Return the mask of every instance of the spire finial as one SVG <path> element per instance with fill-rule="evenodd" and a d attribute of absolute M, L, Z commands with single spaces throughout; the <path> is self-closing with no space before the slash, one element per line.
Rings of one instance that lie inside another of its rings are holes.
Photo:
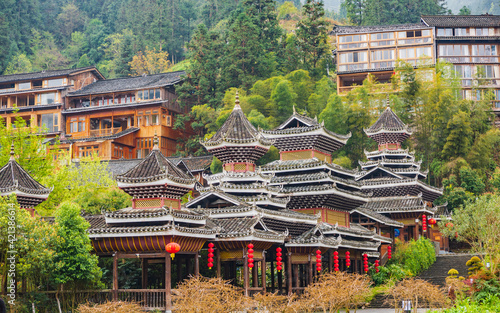
<path fill-rule="evenodd" d="M 155 130 L 154 134 L 153 145 L 153 150 L 159 150 L 159 141 L 156 130 Z"/>
<path fill-rule="evenodd" d="M 293 114 L 296 114 L 295 104 L 294 106 L 293 104 Z"/>
<path fill-rule="evenodd" d="M 15 154 L 14 151 L 14 144 L 12 141 L 11 145 L 10 158 L 10 160 L 14 161 L 12 160 L 15 160 L 14 155 Z"/>
<path fill-rule="evenodd" d="M 239 96 L 238 89 L 236 89 L 235 98 L 235 105 L 233 110 L 240 109 L 241 109 L 240 105 Z"/>

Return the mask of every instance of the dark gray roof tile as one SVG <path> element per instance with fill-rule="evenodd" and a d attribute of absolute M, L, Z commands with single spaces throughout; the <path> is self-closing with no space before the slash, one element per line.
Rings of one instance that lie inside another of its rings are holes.
<path fill-rule="evenodd" d="M 83 71 L 87 70 L 91 70 L 95 72 L 99 76 L 103 79 L 105 78 L 102 75 L 93 65 L 89 67 L 80 68 L 72 69 L 66 69 L 45 71 L 28 73 L 23 73 L 7 75 L 0 76 L 0 83 L 6 83 L 20 81 L 25 81 L 39 79 L 45 79 L 53 77 L 66 76 Z"/>
<path fill-rule="evenodd" d="M 440 27 L 500 27 L 500 15 L 432 15 L 430 16 L 422 16 L 421 18 L 422 22 L 429 26 Z"/>

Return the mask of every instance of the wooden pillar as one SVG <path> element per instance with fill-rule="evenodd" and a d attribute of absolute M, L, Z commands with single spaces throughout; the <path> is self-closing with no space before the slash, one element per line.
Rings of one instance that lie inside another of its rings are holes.
<path fill-rule="evenodd" d="M 328 260 L 328 271 L 331 272 L 332 272 L 333 254 L 331 250 L 327 250 L 329 251 L 324 255 L 327 256 Z"/>
<path fill-rule="evenodd" d="M 294 283 L 295 287 L 300 287 L 299 278 L 299 266 L 298 264 L 294 264 L 292 265 L 293 269 L 293 273 Z"/>
<path fill-rule="evenodd" d="M 249 294 L 249 274 L 248 259 L 247 255 L 245 253 L 244 258 L 244 263 L 243 261 L 244 270 L 244 284 L 245 296 L 248 296 Z"/>
<path fill-rule="evenodd" d="M 171 259 L 169 254 L 167 253 L 165 256 L 165 303 L 166 313 L 170 313 L 172 310 L 171 286 Z"/>
<path fill-rule="evenodd" d="M 253 287 L 257 287 L 259 286 L 258 275 L 258 268 L 259 262 L 254 262 L 254 267 L 252 269 L 252 285 Z"/>
<path fill-rule="evenodd" d="M 265 252 L 264 250 L 262 255 L 263 257 L 261 263 L 261 274 L 262 290 L 265 294 L 266 290 L 266 263 Z M 272 273 L 272 277 L 273 275 L 275 273 Z"/>
<path fill-rule="evenodd" d="M 287 255 L 287 260 L 286 268 L 287 272 L 286 279 L 287 291 L 288 295 L 291 295 L 292 293 L 292 267 L 291 256 L 291 252 L 288 252 Z"/>
<path fill-rule="evenodd" d="M 218 248 L 215 249 L 216 261 L 216 275 L 219 279 L 221 276 L 221 264 L 220 253 L 220 249 Z"/>
<path fill-rule="evenodd" d="M 196 252 L 195 256 L 194 254 L 194 274 L 195 276 L 199 276 L 199 252 Z"/>
<path fill-rule="evenodd" d="M 283 286 L 282 285 L 283 277 L 282 276 L 283 270 L 279 271 L 277 275 L 278 283 L 278 288 L 279 294 L 282 294 L 283 290 L 282 289 Z"/>
<path fill-rule="evenodd" d="M 182 279 L 182 261 L 180 257 L 178 256 L 179 257 L 175 258 L 176 267 L 177 275 L 177 282 L 180 282 Z"/>
<path fill-rule="evenodd" d="M 114 301 L 118 301 L 118 270 L 117 266 L 118 260 L 118 256 L 116 252 L 113 256 L 113 299 Z"/>
<path fill-rule="evenodd" d="M 353 271 L 354 273 L 358 273 L 358 261 L 357 263 L 358 257 L 358 251 L 354 251 L 354 266 Z"/>
<path fill-rule="evenodd" d="M 271 292 L 275 293 L 275 277 L 274 266 L 274 262 L 272 259 L 270 263 L 271 280 Z"/>
<path fill-rule="evenodd" d="M 148 285 L 148 259 L 142 259 L 142 289 L 147 289 Z"/>
<path fill-rule="evenodd" d="M 308 278 L 308 285 L 313 283 L 313 261 L 311 255 L 309 255 Z"/>

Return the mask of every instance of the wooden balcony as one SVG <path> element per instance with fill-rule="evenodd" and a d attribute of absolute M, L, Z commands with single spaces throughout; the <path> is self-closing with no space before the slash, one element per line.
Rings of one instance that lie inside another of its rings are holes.
<path fill-rule="evenodd" d="M 91 138 L 92 137 L 98 137 L 109 136 L 113 135 L 122 131 L 122 129 L 121 127 L 117 127 L 115 128 L 109 128 L 94 130 L 90 130 L 89 134 Z"/>

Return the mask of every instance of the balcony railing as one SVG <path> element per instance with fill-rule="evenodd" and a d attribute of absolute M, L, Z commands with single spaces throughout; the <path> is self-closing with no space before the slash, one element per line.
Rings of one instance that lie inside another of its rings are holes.
<path fill-rule="evenodd" d="M 90 130 L 90 137 L 96 137 L 109 136 L 113 135 L 122 131 L 122 129 L 121 127 L 117 127 L 115 128 L 109 128 L 94 130 Z"/>

